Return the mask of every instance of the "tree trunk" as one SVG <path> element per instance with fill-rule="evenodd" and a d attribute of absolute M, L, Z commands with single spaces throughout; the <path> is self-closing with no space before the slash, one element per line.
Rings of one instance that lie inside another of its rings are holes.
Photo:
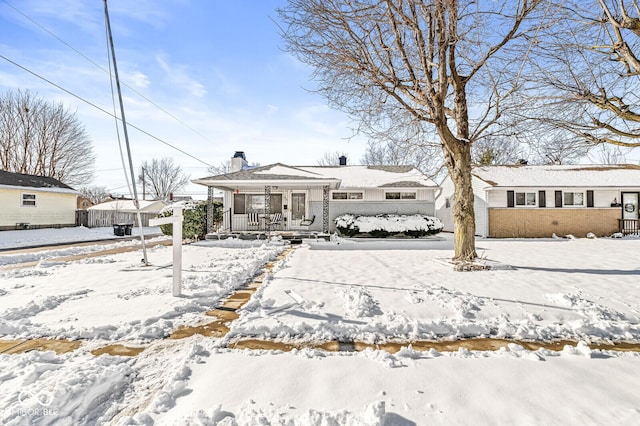
<path fill-rule="evenodd" d="M 453 209 L 454 231 L 454 261 L 473 261 L 477 256 L 475 248 L 475 226 L 474 197 L 472 185 L 471 166 L 471 144 L 460 142 L 454 142 L 456 149 L 450 149 L 447 147 L 444 148 L 448 171 L 454 185 L 454 198 Z"/>

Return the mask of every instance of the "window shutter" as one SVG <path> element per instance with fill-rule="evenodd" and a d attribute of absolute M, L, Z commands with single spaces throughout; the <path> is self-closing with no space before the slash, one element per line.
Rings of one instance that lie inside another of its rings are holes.
<path fill-rule="evenodd" d="M 538 203 L 540 208 L 542 208 L 546 207 L 546 191 L 539 191 L 538 194 Z"/>
<path fill-rule="evenodd" d="M 562 207 L 562 191 L 555 191 L 555 207 Z"/>
<path fill-rule="evenodd" d="M 515 204 L 514 199 L 514 191 L 507 191 L 507 207 L 514 207 Z"/>
<path fill-rule="evenodd" d="M 594 191 L 592 190 L 587 190 L 587 207 L 594 207 Z"/>

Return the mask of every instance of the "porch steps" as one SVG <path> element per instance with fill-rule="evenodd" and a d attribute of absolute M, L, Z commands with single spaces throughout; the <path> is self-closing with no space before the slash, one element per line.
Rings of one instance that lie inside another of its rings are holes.
<path fill-rule="evenodd" d="M 279 232 L 275 231 L 270 233 L 262 232 L 252 232 L 232 232 L 212 233 L 206 234 L 206 240 L 222 240 L 230 238 L 237 238 L 243 240 L 267 240 L 269 237 L 278 236 L 285 240 L 289 241 L 293 244 L 300 244 L 303 239 L 317 239 L 321 238 L 328 241 L 330 239 L 330 235 L 326 234 L 306 232 Z"/>

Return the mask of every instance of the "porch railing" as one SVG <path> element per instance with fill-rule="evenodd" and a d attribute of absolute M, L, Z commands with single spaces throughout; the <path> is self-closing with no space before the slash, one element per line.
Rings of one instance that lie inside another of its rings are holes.
<path fill-rule="evenodd" d="M 223 215 L 221 229 L 222 232 L 232 232 L 233 228 L 232 219 L 232 212 L 231 207 L 230 209 L 223 211 Z"/>
<path fill-rule="evenodd" d="M 625 235 L 640 235 L 640 219 L 618 219 L 619 228 L 619 232 Z"/>

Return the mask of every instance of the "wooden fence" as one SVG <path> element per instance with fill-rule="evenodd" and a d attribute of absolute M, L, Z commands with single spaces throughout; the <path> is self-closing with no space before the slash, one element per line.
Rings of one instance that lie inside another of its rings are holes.
<path fill-rule="evenodd" d="M 76 225 L 92 228 L 99 227 L 110 227 L 115 224 L 132 224 L 138 227 L 137 214 L 128 212 L 105 210 L 78 210 L 76 213 Z M 157 213 L 152 213 L 140 212 L 143 227 L 149 227 L 149 219 L 157 217 Z"/>

